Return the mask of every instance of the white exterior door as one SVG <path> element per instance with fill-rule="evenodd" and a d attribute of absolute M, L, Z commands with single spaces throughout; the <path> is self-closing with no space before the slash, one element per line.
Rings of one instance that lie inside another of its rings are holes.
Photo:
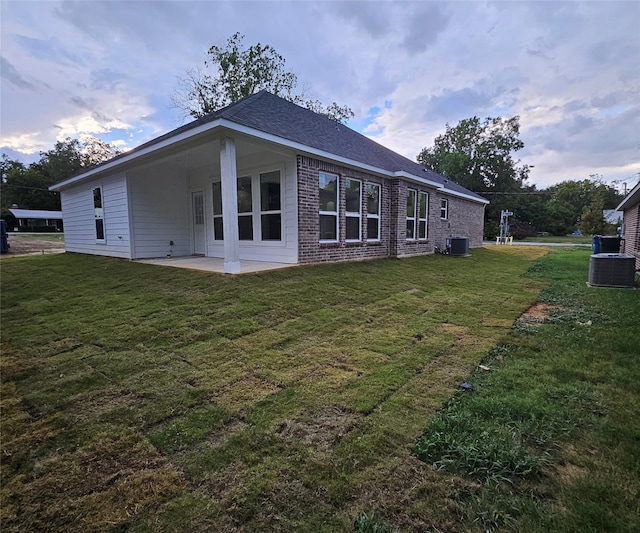
<path fill-rule="evenodd" d="M 205 225 L 204 202 L 204 194 L 201 190 L 197 192 L 192 192 L 192 224 L 193 228 L 192 232 L 193 238 L 193 253 L 199 255 L 205 255 Z"/>

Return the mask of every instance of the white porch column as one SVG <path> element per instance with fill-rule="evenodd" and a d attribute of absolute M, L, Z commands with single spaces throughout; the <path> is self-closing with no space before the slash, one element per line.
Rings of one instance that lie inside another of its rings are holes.
<path fill-rule="evenodd" d="M 220 144 L 221 188 L 222 199 L 224 252 L 224 272 L 231 274 L 240 273 L 239 248 L 238 222 L 237 199 L 237 181 L 236 158 L 235 142 L 233 138 L 221 138 Z"/>

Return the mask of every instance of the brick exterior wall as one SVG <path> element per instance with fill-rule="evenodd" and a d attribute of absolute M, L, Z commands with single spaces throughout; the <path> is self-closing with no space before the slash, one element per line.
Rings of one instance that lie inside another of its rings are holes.
<path fill-rule="evenodd" d="M 305 156 L 297 155 L 298 202 L 298 231 L 299 237 L 298 257 L 299 263 L 310 263 L 386 257 L 401 257 L 433 253 L 434 245 L 444 249 L 447 236 L 465 236 L 470 238 L 470 247 L 478 247 L 482 245 L 484 206 L 477 203 L 442 194 L 432 189 L 400 179 L 386 179 L 351 168 Z M 339 240 L 334 243 L 320 243 L 318 178 L 321 171 L 337 174 L 339 178 Z M 407 192 L 408 188 L 429 194 L 427 240 L 406 241 Z M 362 240 L 358 242 L 345 242 L 345 178 L 359 179 L 362 184 Z M 368 183 L 380 184 L 380 242 L 370 242 L 366 241 L 367 215 L 366 187 Z M 444 221 L 440 217 L 440 198 L 447 198 L 449 202 L 449 219 Z"/>
<path fill-rule="evenodd" d="M 638 203 L 625 210 L 623 218 L 624 230 L 623 238 L 624 238 L 622 250 L 621 251 L 636 258 L 635 265 L 636 270 L 640 270 L 640 203 Z"/>

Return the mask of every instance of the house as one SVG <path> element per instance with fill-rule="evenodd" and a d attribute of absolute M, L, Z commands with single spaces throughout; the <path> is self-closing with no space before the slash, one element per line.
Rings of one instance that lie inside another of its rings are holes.
<path fill-rule="evenodd" d="M 468 237 L 470 248 L 482 245 L 484 208 L 488 201 L 457 184 L 384 147 L 341 124 L 263 91 L 183 126 L 50 188 L 61 193 L 67 251 L 136 259 L 198 255 L 224 259 L 224 272 L 239 273 L 241 259 L 291 264 L 387 257 L 398 257 L 432 253 L 435 246 L 444 248 L 448 236 Z"/>
<path fill-rule="evenodd" d="M 16 219 L 10 223 L 15 231 L 32 231 L 30 232 L 46 231 L 50 232 L 55 231 L 63 231 L 63 215 L 61 211 L 23 209 L 15 208 L 10 208 L 9 211 Z"/>
<path fill-rule="evenodd" d="M 622 247 L 621 251 L 636 258 L 635 266 L 636 270 L 640 270 L 640 181 L 629 193 L 619 205 L 616 209 L 623 212 L 622 237 Z"/>

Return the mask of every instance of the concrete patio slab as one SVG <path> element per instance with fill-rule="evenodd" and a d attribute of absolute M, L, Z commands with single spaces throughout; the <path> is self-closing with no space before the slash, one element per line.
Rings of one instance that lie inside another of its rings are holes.
<path fill-rule="evenodd" d="M 216 258 L 197 256 L 158 258 L 137 260 L 137 262 L 156 265 L 211 272 L 220 273 L 224 273 L 224 260 L 221 258 Z M 280 269 L 289 268 L 297 265 L 282 263 L 244 260 L 240 260 L 240 274 L 254 273 L 259 272 Z"/>

